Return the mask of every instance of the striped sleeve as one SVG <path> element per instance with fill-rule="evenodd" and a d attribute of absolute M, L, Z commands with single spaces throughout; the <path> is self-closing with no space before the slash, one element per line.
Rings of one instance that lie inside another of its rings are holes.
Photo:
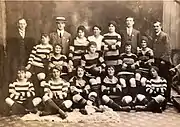
<path fill-rule="evenodd" d="M 160 89 L 160 92 L 163 96 L 167 90 L 167 82 L 164 78 L 162 81 L 162 85 Z"/>
<path fill-rule="evenodd" d="M 33 84 L 34 83 L 29 83 L 29 90 L 27 94 L 27 97 L 34 97 L 35 95 L 35 90 Z"/>
<path fill-rule="evenodd" d="M 146 92 L 149 92 L 147 93 L 152 94 L 153 93 L 153 89 L 152 89 L 150 80 L 147 80 L 146 83 Z"/>
<path fill-rule="evenodd" d="M 9 86 L 9 95 L 11 99 L 18 100 L 20 99 L 20 92 L 18 96 L 18 93 L 15 89 L 15 83 L 11 83 Z"/>
<path fill-rule="evenodd" d="M 28 60 L 28 64 L 32 64 L 32 63 L 34 60 L 37 48 L 38 47 L 34 46 L 30 55 L 29 59 Z"/>

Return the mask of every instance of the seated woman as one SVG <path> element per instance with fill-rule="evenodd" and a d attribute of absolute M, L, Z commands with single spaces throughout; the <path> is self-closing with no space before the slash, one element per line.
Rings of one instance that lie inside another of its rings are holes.
<path fill-rule="evenodd" d="M 76 76 L 74 76 L 69 80 L 70 84 L 70 90 L 73 102 L 74 102 L 73 104 L 73 108 L 79 108 L 82 113 L 85 114 L 83 113 L 87 114 L 87 112 L 85 108 L 86 105 L 93 105 L 93 100 L 95 101 L 95 98 L 93 99 L 93 94 L 90 96 L 89 97 L 91 90 L 88 80 L 87 82 L 87 79 L 84 74 L 85 74 L 85 71 L 83 67 L 82 66 L 78 66 L 76 69 Z M 91 99 L 92 101 L 89 100 Z"/>
<path fill-rule="evenodd" d="M 119 63 L 121 70 L 122 71 L 118 73 L 119 78 L 121 86 L 122 86 L 122 92 L 123 96 L 122 101 L 123 106 L 129 106 L 127 107 L 131 108 L 130 105 L 131 107 L 133 103 L 133 99 L 134 100 L 137 93 L 137 90 L 135 78 L 135 71 L 138 67 L 139 65 L 138 60 L 136 55 L 131 52 L 131 44 L 127 42 L 125 46 L 125 53 L 123 53 L 120 55 L 120 59 Z"/>
<path fill-rule="evenodd" d="M 45 115 L 54 114 L 59 113 L 61 118 L 63 118 L 63 119 L 67 117 L 67 114 L 64 112 L 67 111 L 71 108 L 72 104 L 72 101 L 70 100 L 68 100 L 68 91 L 70 84 L 60 77 L 61 71 L 61 67 L 57 66 L 55 66 L 51 69 L 52 73 L 52 77 L 46 84 L 44 90 L 45 93 L 43 97 L 43 101 L 45 105 L 45 112 L 41 112 L 40 116 Z"/>
<path fill-rule="evenodd" d="M 84 54 L 81 61 L 81 65 L 85 68 L 85 70 L 87 73 L 86 77 L 87 76 L 89 78 L 89 82 L 91 86 L 91 90 L 95 92 L 97 95 L 97 105 L 96 105 L 97 107 L 100 106 L 100 88 L 101 80 L 100 75 L 101 77 L 101 72 L 102 72 L 106 65 L 105 66 L 104 60 L 100 55 L 97 51 L 96 53 L 96 48 L 97 46 L 95 42 L 90 42 L 88 46 L 88 53 Z"/>
<path fill-rule="evenodd" d="M 121 105 L 122 93 L 122 89 L 120 85 L 120 83 L 117 77 L 114 76 L 115 72 L 115 67 L 113 66 L 108 66 L 106 70 L 107 75 L 105 77 L 102 81 L 101 91 L 102 93 L 102 100 L 104 104 L 108 106 L 114 110 L 120 111 L 124 110 L 126 111 L 130 111 L 130 107 L 128 110 L 128 108 L 126 109 L 120 106 Z"/>
<path fill-rule="evenodd" d="M 80 62 L 83 55 L 85 54 L 89 43 L 86 37 L 85 36 L 85 27 L 81 25 L 81 27 L 80 25 L 77 29 L 77 37 L 75 38 L 70 46 L 69 60 L 69 64 L 72 66 L 73 64 L 75 70 L 76 68 L 76 67 L 80 65 Z"/>
<path fill-rule="evenodd" d="M 150 73 L 152 77 L 149 81 L 148 79 L 146 83 L 146 87 L 147 97 L 148 101 L 147 101 L 145 96 L 142 96 L 142 95 L 138 97 L 138 100 L 143 102 L 144 104 L 144 106 L 136 106 L 136 110 L 138 111 L 141 110 L 145 110 L 155 112 L 161 113 L 163 109 L 165 109 L 167 98 L 166 99 L 167 85 L 167 81 L 163 78 L 158 75 L 159 70 L 156 66 L 152 66 L 150 69 Z"/>
<path fill-rule="evenodd" d="M 28 113 L 28 111 L 33 111 L 33 108 L 35 112 L 37 108 L 37 107 L 41 102 L 41 98 L 37 97 L 35 97 L 35 92 L 33 84 L 29 81 L 28 80 L 26 76 L 26 71 L 25 67 L 20 67 L 18 70 L 17 74 L 17 78 L 15 82 L 11 83 L 10 82 L 9 89 L 9 97 L 6 98 L 5 101 L 11 109 L 12 110 L 12 114 L 21 114 Z"/>
<path fill-rule="evenodd" d="M 137 50 L 137 55 L 139 62 L 139 67 L 136 72 L 135 77 L 136 77 L 136 81 L 137 85 L 138 85 L 142 84 L 140 85 L 145 86 L 145 83 L 147 79 L 149 76 L 149 70 L 150 66 L 154 63 L 154 59 L 153 56 L 154 58 L 153 50 L 148 47 L 147 48 L 148 38 L 144 36 L 142 36 L 141 43 L 141 48 L 138 47 Z"/>
<path fill-rule="evenodd" d="M 49 63 L 49 69 L 50 69 L 57 65 L 62 67 L 62 74 L 60 74 L 64 76 L 67 77 L 68 72 L 71 72 L 71 68 L 73 68 L 69 66 L 67 62 L 67 58 L 66 56 L 61 54 L 62 48 L 62 46 L 58 43 L 57 43 L 53 45 L 53 53 L 50 54 Z"/>
<path fill-rule="evenodd" d="M 44 90 L 45 79 L 48 72 L 48 70 L 49 56 L 53 49 L 52 45 L 49 44 L 50 39 L 47 33 L 42 33 L 41 38 L 41 42 L 35 46 L 34 46 L 29 58 L 28 62 L 28 66 L 27 64 L 26 69 L 30 71 L 34 76 L 33 81 L 34 79 L 35 91 L 36 95 L 42 97 L 44 95 L 43 88 Z"/>

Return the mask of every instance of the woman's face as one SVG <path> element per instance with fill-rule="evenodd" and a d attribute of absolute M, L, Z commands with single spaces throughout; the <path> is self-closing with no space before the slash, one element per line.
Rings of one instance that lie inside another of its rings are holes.
<path fill-rule="evenodd" d="M 83 38 L 85 35 L 84 31 L 80 30 L 78 32 L 78 36 L 79 38 Z"/>
<path fill-rule="evenodd" d="M 146 48 L 147 46 L 147 42 L 144 40 L 142 40 L 141 45 L 142 48 Z"/>
<path fill-rule="evenodd" d="M 100 35 L 101 30 L 97 27 L 94 27 L 93 31 L 95 36 Z"/>
<path fill-rule="evenodd" d="M 57 69 L 53 69 L 52 74 L 54 79 L 56 79 L 60 78 L 60 71 Z"/>
<path fill-rule="evenodd" d="M 84 69 L 83 69 L 79 67 L 77 70 L 77 77 L 82 78 L 84 75 Z"/>
<path fill-rule="evenodd" d="M 131 45 L 126 45 L 125 48 L 126 53 L 130 53 L 131 51 Z"/>
<path fill-rule="evenodd" d="M 158 75 L 157 71 L 153 68 L 151 68 L 150 72 L 153 78 L 156 78 Z"/>
<path fill-rule="evenodd" d="M 50 40 L 49 37 L 50 36 L 42 36 L 41 39 L 42 44 L 48 44 Z"/>
<path fill-rule="evenodd" d="M 96 46 L 95 45 L 91 45 L 89 48 L 89 50 L 91 53 L 95 53 L 96 51 Z"/>
<path fill-rule="evenodd" d="M 60 54 L 62 50 L 62 49 L 60 45 L 56 45 L 54 49 L 54 51 L 56 54 Z"/>
<path fill-rule="evenodd" d="M 111 33 L 115 32 L 115 26 L 112 24 L 110 24 L 109 27 L 109 32 Z"/>
<path fill-rule="evenodd" d="M 17 75 L 19 80 L 23 80 L 26 76 L 26 75 L 25 71 L 21 70 L 19 71 L 18 71 Z"/>
<path fill-rule="evenodd" d="M 107 70 L 109 76 L 114 76 L 115 71 L 113 67 L 109 67 Z"/>

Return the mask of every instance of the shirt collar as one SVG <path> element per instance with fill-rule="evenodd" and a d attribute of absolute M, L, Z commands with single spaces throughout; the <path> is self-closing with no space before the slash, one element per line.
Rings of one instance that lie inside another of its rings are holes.
<path fill-rule="evenodd" d="M 60 32 L 62 36 L 64 34 L 64 30 L 61 30 L 57 29 L 57 32 L 60 37 Z"/>
<path fill-rule="evenodd" d="M 156 32 L 157 37 L 161 32 L 161 29 L 157 34 Z"/>

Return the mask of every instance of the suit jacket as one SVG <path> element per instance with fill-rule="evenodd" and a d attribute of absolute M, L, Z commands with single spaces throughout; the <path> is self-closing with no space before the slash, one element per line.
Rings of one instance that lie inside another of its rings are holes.
<path fill-rule="evenodd" d="M 23 39 L 20 35 L 18 30 L 19 29 L 15 30 L 15 33 L 14 31 L 12 36 L 11 34 L 11 36 L 7 38 L 7 52 L 9 61 L 15 61 L 13 60 L 17 61 L 18 64 L 21 65 L 25 66 L 26 65 L 30 54 L 32 49 L 35 44 L 35 42 L 34 38 L 30 35 L 29 31 L 26 30 L 25 36 Z"/>
<path fill-rule="evenodd" d="M 62 54 L 68 56 L 69 52 L 69 47 L 71 40 L 71 34 L 65 31 L 64 32 L 63 36 L 60 38 L 60 37 L 57 32 L 57 31 L 50 33 L 50 43 L 53 44 L 57 43 L 61 44 L 63 49 L 62 50 Z"/>
<path fill-rule="evenodd" d="M 120 34 L 122 39 L 121 42 L 122 40 L 122 46 L 121 50 L 124 52 L 125 45 L 127 41 L 130 42 L 131 42 L 132 48 L 132 52 L 135 53 L 136 53 L 137 48 L 140 44 L 140 40 L 141 36 L 140 35 L 140 31 L 137 30 L 133 28 L 132 33 L 132 34 L 130 37 L 127 33 L 127 30 L 125 29 L 121 31 L 120 30 Z"/>
<path fill-rule="evenodd" d="M 159 35 L 154 35 L 153 41 L 153 45 L 152 47 L 154 48 L 152 48 L 154 52 L 154 56 L 155 58 L 159 58 L 163 60 L 168 61 L 170 60 L 171 49 L 170 48 L 169 38 L 167 34 L 165 32 L 161 31 Z"/>

